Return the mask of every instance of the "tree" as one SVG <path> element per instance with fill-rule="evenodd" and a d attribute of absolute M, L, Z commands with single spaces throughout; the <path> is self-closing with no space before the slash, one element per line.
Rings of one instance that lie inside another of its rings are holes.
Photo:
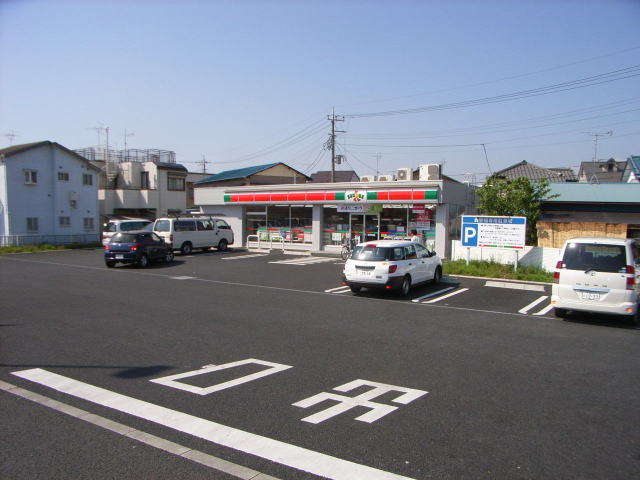
<path fill-rule="evenodd" d="M 477 192 L 479 199 L 479 207 L 482 213 L 487 215 L 508 216 L 523 216 L 527 218 L 527 245 L 537 245 L 537 232 L 536 225 L 540 215 L 542 200 L 557 197 L 548 195 L 550 190 L 549 183 L 546 179 L 533 182 L 523 176 L 513 180 L 506 180 L 492 176 L 487 179 L 484 184 Z"/>

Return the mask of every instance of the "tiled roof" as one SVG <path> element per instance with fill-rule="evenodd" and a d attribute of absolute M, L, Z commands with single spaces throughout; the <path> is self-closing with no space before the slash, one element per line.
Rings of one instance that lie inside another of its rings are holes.
<path fill-rule="evenodd" d="M 3 155 L 7 156 L 18 153 L 22 151 L 30 149 L 38 146 L 51 144 L 53 142 L 47 141 L 41 141 L 39 142 L 35 142 L 26 144 L 14 145 L 0 150 L 0 155 Z"/>
<path fill-rule="evenodd" d="M 530 180 L 541 180 L 546 179 L 550 182 L 559 182 L 574 181 L 577 179 L 575 173 L 569 168 L 545 168 L 529 163 L 526 160 L 494 173 L 496 177 L 504 178 L 509 180 L 513 180 L 517 178 L 524 177 Z"/>
<path fill-rule="evenodd" d="M 581 163 L 579 176 L 581 181 L 602 183 L 621 182 L 623 177 L 627 162 L 625 161 L 617 161 L 613 158 L 606 161 L 591 162 L 583 162 Z"/>
<path fill-rule="evenodd" d="M 359 181 L 359 176 L 352 170 L 335 170 L 335 182 L 344 182 Z M 319 171 L 311 174 L 311 178 L 313 183 L 331 183 L 331 171 Z"/>
<path fill-rule="evenodd" d="M 281 162 L 274 163 L 232 170 L 224 171 L 210 176 L 196 182 L 198 184 L 203 183 L 216 182 L 226 180 L 239 179 L 251 176 L 278 165 L 283 165 L 288 168 L 292 168 Z M 296 172 L 301 175 L 305 175 L 300 172 Z"/>

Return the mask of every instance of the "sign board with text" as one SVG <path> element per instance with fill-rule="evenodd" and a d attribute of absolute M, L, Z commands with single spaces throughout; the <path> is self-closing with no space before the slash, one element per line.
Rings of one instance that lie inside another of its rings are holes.
<path fill-rule="evenodd" d="M 462 246 L 467 247 L 484 247 L 505 248 L 524 249 L 526 240 L 526 217 L 484 216 L 462 216 Z"/>

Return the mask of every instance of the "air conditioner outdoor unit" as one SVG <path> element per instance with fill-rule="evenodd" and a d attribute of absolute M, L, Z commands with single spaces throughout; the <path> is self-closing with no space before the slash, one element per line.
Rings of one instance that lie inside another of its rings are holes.
<path fill-rule="evenodd" d="M 401 168 L 396 171 L 397 180 L 400 181 L 409 181 L 413 179 L 413 169 L 411 168 Z"/>
<path fill-rule="evenodd" d="M 383 182 L 389 182 L 394 181 L 394 175 L 392 174 L 386 174 L 384 175 L 379 175 L 377 179 L 378 181 Z"/>
<path fill-rule="evenodd" d="M 419 178 L 421 181 L 430 180 L 440 180 L 440 164 L 427 164 L 419 166 Z"/>
<path fill-rule="evenodd" d="M 376 180 L 375 176 L 371 175 L 364 175 L 366 176 L 361 176 L 360 179 L 361 182 L 373 182 Z"/>

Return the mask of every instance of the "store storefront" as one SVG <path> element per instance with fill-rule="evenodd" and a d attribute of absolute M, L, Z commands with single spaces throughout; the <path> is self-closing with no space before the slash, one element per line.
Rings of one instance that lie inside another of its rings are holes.
<path fill-rule="evenodd" d="M 225 215 L 236 235 L 236 246 L 269 246 L 294 250 L 323 251 L 338 251 L 347 236 L 360 240 L 410 238 L 412 230 L 416 230 L 426 246 L 443 254 L 448 250 L 450 211 L 456 213 L 473 208 L 474 199 L 469 194 L 469 186 L 450 180 L 433 181 L 390 182 L 278 185 L 238 187 L 195 188 L 195 201 L 203 214 Z M 454 206 L 443 203 L 443 198 L 450 198 Z"/>

